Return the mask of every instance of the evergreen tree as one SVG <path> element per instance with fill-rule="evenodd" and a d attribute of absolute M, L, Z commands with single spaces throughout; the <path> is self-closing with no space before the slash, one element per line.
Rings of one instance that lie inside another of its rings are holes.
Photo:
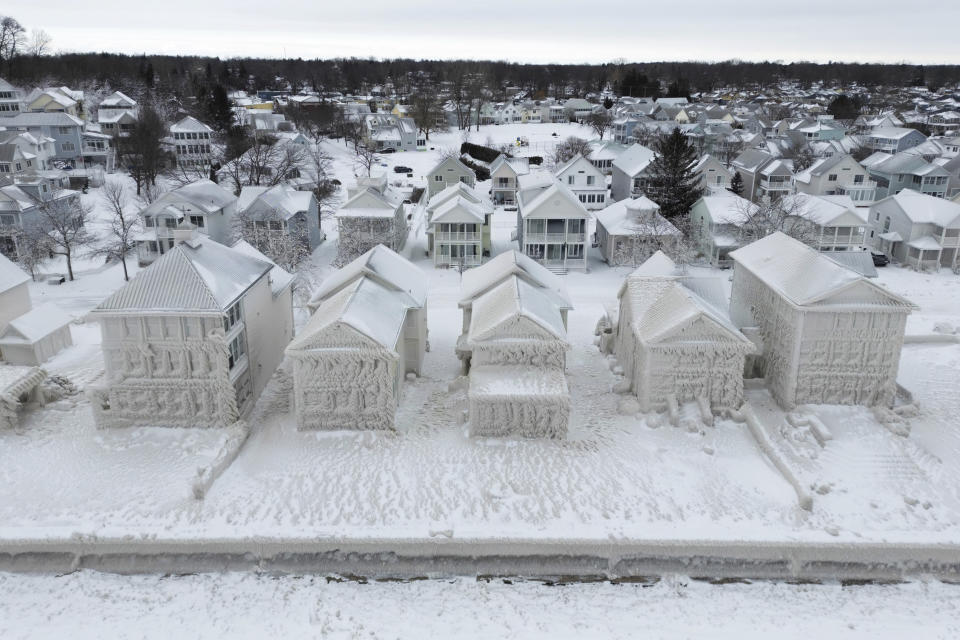
<path fill-rule="evenodd" d="M 221 132 L 227 131 L 231 126 L 233 122 L 233 114 L 226 90 L 221 84 L 217 84 L 213 88 L 207 107 L 209 117 L 215 129 Z"/>
<path fill-rule="evenodd" d="M 728 190 L 738 196 L 742 196 L 744 189 L 744 185 L 743 180 L 741 175 L 738 170 L 734 175 L 731 181 L 730 186 Z"/>
<path fill-rule="evenodd" d="M 676 126 L 671 133 L 661 134 L 655 142 L 656 155 L 650 166 L 650 197 L 661 206 L 661 214 L 668 219 L 678 218 L 687 214 L 690 208 L 703 194 L 700 177 L 694 170 L 699 158 L 695 147 L 686 138 Z"/>

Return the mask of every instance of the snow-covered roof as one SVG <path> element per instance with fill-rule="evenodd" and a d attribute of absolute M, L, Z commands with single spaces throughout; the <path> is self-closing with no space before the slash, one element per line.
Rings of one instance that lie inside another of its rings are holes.
<path fill-rule="evenodd" d="M 26 282 L 30 281 L 30 277 L 18 266 L 1 253 L 0 255 L 0 292 L 5 292 Z"/>
<path fill-rule="evenodd" d="M 910 189 L 904 189 L 899 193 L 884 199 L 874 204 L 873 208 L 885 209 L 889 206 L 896 205 L 910 221 L 916 224 L 924 224 L 931 223 L 943 227 L 960 228 L 960 204 L 943 198 L 939 198 Z"/>
<path fill-rule="evenodd" d="M 535 213 L 549 201 L 553 200 L 553 204 L 556 205 L 565 200 L 575 210 L 585 218 L 590 215 L 577 196 L 565 184 L 555 181 L 544 190 L 519 191 L 518 196 L 518 203 L 521 215 L 525 218 Z M 557 213 L 552 209 L 555 218 Z"/>
<path fill-rule="evenodd" d="M 198 236 L 175 246 L 99 305 L 93 313 L 145 313 L 224 312 L 251 286 L 274 268 L 273 264 L 250 256 L 247 252 L 222 245 L 212 240 Z"/>
<path fill-rule="evenodd" d="M 237 204 L 238 212 L 262 213 L 279 212 L 286 220 L 302 212 L 309 211 L 314 195 L 308 191 L 298 191 L 288 184 L 282 183 L 271 187 L 246 186 L 242 188 Z"/>
<path fill-rule="evenodd" d="M 631 273 L 627 278 L 642 277 L 671 277 L 680 276 L 679 271 L 675 262 L 660 250 L 658 250 Z"/>
<path fill-rule="evenodd" d="M 393 290 L 370 278 L 362 277 L 353 281 L 319 304 L 308 322 L 288 346 L 288 351 L 302 351 L 317 347 L 317 339 L 325 330 L 336 324 L 346 325 L 393 353 L 400 336 L 411 300 L 410 296 L 401 291 Z M 351 345 L 337 345 L 345 348 Z"/>
<path fill-rule="evenodd" d="M 39 126 L 72 126 L 83 127 L 83 121 L 75 116 L 62 112 L 27 112 L 3 118 L 2 122 L 4 126 L 20 127 Z"/>
<path fill-rule="evenodd" d="M 159 198 L 142 212 L 146 216 L 180 203 L 188 203 L 207 213 L 214 213 L 221 210 L 236 201 L 236 197 L 229 191 L 208 179 L 204 179 L 182 186 L 177 189 L 163 193 Z"/>
<path fill-rule="evenodd" d="M 187 116 L 171 126 L 169 131 L 173 132 L 213 132 L 212 128 L 191 116 Z"/>
<path fill-rule="evenodd" d="M 740 225 L 745 219 L 754 205 L 747 200 L 731 192 L 727 191 L 715 194 L 703 196 L 694 206 L 703 205 L 706 209 L 713 224 L 723 224 Z"/>
<path fill-rule="evenodd" d="M 784 206 L 787 211 L 795 206 L 797 215 L 801 216 L 821 226 L 849 226 L 853 224 L 866 224 L 867 219 L 866 212 L 857 208 L 848 195 L 826 195 L 822 196 L 802 194 L 784 196 Z M 839 222 L 847 223 L 843 225 L 837 224 Z"/>
<path fill-rule="evenodd" d="M 613 203 L 596 213 L 597 222 L 603 226 L 609 234 L 617 236 L 634 235 L 654 235 L 658 236 L 681 235 L 680 231 L 659 213 L 660 207 L 654 202 L 643 195 L 638 198 L 621 200 Z"/>
<path fill-rule="evenodd" d="M 397 209 L 401 206 L 401 202 L 390 188 L 381 193 L 371 186 L 357 192 L 346 201 L 336 213 L 336 217 L 355 218 L 393 218 L 397 213 Z"/>
<path fill-rule="evenodd" d="M 870 134 L 872 137 L 888 139 L 900 139 L 915 132 L 921 135 L 923 134 L 915 129 L 899 127 L 885 127 L 874 129 Z"/>
<path fill-rule="evenodd" d="M 377 281 L 383 286 L 406 294 L 409 298 L 408 306 L 423 308 L 426 304 L 428 278 L 421 269 L 384 245 L 377 245 L 326 278 L 315 291 L 308 305 L 312 309 L 317 308 L 322 301 L 329 297 L 354 280 L 362 278 L 371 278 Z"/>
<path fill-rule="evenodd" d="M 485 212 L 481 206 L 462 197 L 458 196 L 446 201 L 434 210 L 430 222 L 431 225 L 442 222 L 456 222 L 482 224 L 485 218 Z"/>
<path fill-rule="evenodd" d="M 573 305 L 561 279 L 542 265 L 516 250 L 512 250 L 500 254 L 482 265 L 462 273 L 460 306 L 467 306 L 474 302 L 476 298 L 513 275 L 523 278 L 529 283 L 549 291 L 559 309 L 572 309 Z"/>
<path fill-rule="evenodd" d="M 647 168 L 654 158 L 655 154 L 651 149 L 639 144 L 634 144 L 616 158 L 612 163 L 612 167 L 619 169 L 629 176 L 635 176 Z"/>
<path fill-rule="evenodd" d="M 910 302 L 869 281 L 858 273 L 826 257 L 816 250 L 781 232 L 776 232 L 728 254 L 735 262 L 735 268 L 745 268 L 761 281 L 794 304 L 800 306 L 812 305 L 857 285 L 869 286 L 883 301 L 882 306 L 914 308 Z M 882 305 L 879 303 L 868 303 L 858 298 L 856 304 L 870 307 Z"/>
<path fill-rule="evenodd" d="M 24 314 L 10 321 L 5 330 L 0 335 L 0 344 L 33 344 L 39 341 L 72 322 L 72 318 L 55 304 L 49 302 L 36 307 Z"/>
<path fill-rule="evenodd" d="M 493 207 L 488 198 L 483 197 L 472 187 L 462 182 L 458 182 L 445 188 L 431 197 L 425 209 L 429 214 L 451 199 L 459 197 L 476 204 L 480 205 L 485 213 L 492 213 Z"/>
<path fill-rule="evenodd" d="M 909 247 L 921 250 L 930 250 L 934 251 L 942 249 L 942 246 L 938 240 L 932 236 L 927 235 L 906 242 Z"/>
<path fill-rule="evenodd" d="M 505 338 L 512 339 L 541 338 L 545 336 L 524 335 L 521 329 L 518 333 L 516 323 L 522 318 L 533 322 L 554 338 L 563 341 L 566 333 L 559 307 L 555 304 L 555 299 L 542 289 L 530 284 L 516 275 L 512 275 L 476 299 L 473 304 L 473 310 L 467 339 L 472 343 Z"/>
<path fill-rule="evenodd" d="M 269 263 L 272 265 L 269 275 L 270 283 L 272 292 L 277 295 L 293 282 L 295 275 L 285 270 L 274 263 L 271 259 L 244 240 L 239 240 L 230 246 L 231 248 L 242 253 L 254 259 Z"/>

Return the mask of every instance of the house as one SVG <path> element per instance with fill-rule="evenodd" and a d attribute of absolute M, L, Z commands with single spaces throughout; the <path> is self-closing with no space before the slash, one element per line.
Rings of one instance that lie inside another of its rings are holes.
<path fill-rule="evenodd" d="M 793 193 L 794 189 L 792 168 L 786 161 L 779 159 L 774 159 L 762 165 L 757 174 L 755 201 L 766 199 L 773 201 Z"/>
<path fill-rule="evenodd" d="M 4 255 L 0 253 L 0 333 L 4 330 L 10 321 L 30 311 L 31 303 L 28 285 L 31 279 L 23 270 Z"/>
<path fill-rule="evenodd" d="M 364 141 L 367 146 L 376 151 L 412 151 L 417 149 L 419 143 L 418 128 L 412 118 L 402 117 L 393 114 L 377 113 L 363 115 Z"/>
<path fill-rule="evenodd" d="M 22 184 L 10 184 L 0 187 L 0 253 L 13 260 L 18 260 L 23 248 L 23 232 L 38 228 L 42 223 L 41 210 L 45 202 L 63 200 L 71 200 L 79 198 L 79 192 L 65 189 L 51 188 L 46 181 L 38 180 L 34 185 Z M 36 191 L 31 187 L 36 186 Z"/>
<path fill-rule="evenodd" d="M 447 188 L 461 182 L 472 188 L 476 185 L 476 176 L 473 170 L 467 166 L 457 158 L 449 157 L 442 160 L 426 174 L 427 186 L 428 199 Z"/>
<path fill-rule="evenodd" d="M 729 187 L 733 177 L 733 172 L 722 163 L 710 154 L 704 154 L 692 170 L 700 176 L 700 183 L 703 188 L 711 191 L 720 190 L 725 190 Z"/>
<path fill-rule="evenodd" d="M 774 398 L 787 409 L 806 404 L 850 404 L 872 406 L 891 406 L 896 392 L 896 379 L 907 316 L 917 307 L 857 273 L 783 233 L 777 232 L 730 253 L 734 266 L 730 310 L 734 325 L 741 329 L 754 328 L 762 345 L 760 355 L 754 365 L 757 374 L 763 377 Z"/>
<path fill-rule="evenodd" d="M 872 129 L 865 137 L 864 146 L 873 151 L 880 151 L 893 154 L 901 152 L 925 142 L 927 138 L 920 131 L 911 128 L 897 127 L 884 127 Z"/>
<path fill-rule="evenodd" d="M 577 197 L 587 210 L 595 210 L 602 209 L 606 204 L 607 187 L 605 174 L 579 153 L 572 158 L 555 169 L 554 176 L 572 192 Z"/>
<path fill-rule="evenodd" d="M 182 168 L 209 168 L 213 160 L 213 149 L 212 145 L 214 129 L 191 116 L 187 116 L 170 126 L 170 134 L 165 140 L 166 145 L 174 155 L 175 166 Z"/>
<path fill-rule="evenodd" d="M 12 130 L 0 130 L 0 145 L 11 144 L 17 146 L 26 162 L 23 172 L 38 175 L 48 175 L 43 172 L 54 171 L 52 161 L 56 154 L 55 141 L 42 135 L 35 136 L 27 131 L 14 129 Z M 4 177 L 5 170 L 0 166 L 0 180 Z M 11 165 L 9 168 L 12 174 L 16 169 L 15 165 Z"/>
<path fill-rule="evenodd" d="M 806 169 L 796 174 L 794 181 L 798 193 L 812 195 L 847 195 L 855 203 L 870 204 L 875 198 L 877 184 L 871 179 L 868 171 L 849 154 L 836 154 L 829 157 L 818 159 Z"/>
<path fill-rule="evenodd" d="M 609 141 L 601 141 L 590 144 L 590 149 L 587 155 L 587 159 L 598 169 L 606 175 L 611 175 L 613 162 L 626 150 L 625 146 L 617 142 Z"/>
<path fill-rule="evenodd" d="M 481 238 L 481 255 L 489 255 L 491 250 L 491 220 L 494 209 L 489 199 L 483 196 L 465 183 L 458 182 L 430 198 L 424 209 L 427 223 L 427 250 L 432 253 L 434 240 L 430 225 L 434 212 L 452 199 L 460 198 L 479 207 L 484 213 L 484 222 L 480 230 Z"/>
<path fill-rule="evenodd" d="M 82 92 L 75 92 L 65 87 L 56 88 L 36 89 L 26 98 L 26 111 L 34 113 L 65 113 L 80 118 L 84 117 Z"/>
<path fill-rule="evenodd" d="M 872 204 L 869 211 L 869 220 L 876 233 L 875 247 L 891 258 L 915 268 L 936 269 L 942 266 L 957 268 L 960 264 L 960 203 L 930 196 L 911 190 L 905 190 Z"/>
<path fill-rule="evenodd" d="M 624 281 L 618 292 L 619 306 L 613 349 L 631 391 L 637 396 L 642 412 L 665 411 L 672 403 L 701 402 L 714 413 L 738 409 L 743 402 L 743 376 L 746 356 L 754 351 L 754 344 L 733 325 L 725 308 L 722 286 L 717 278 L 694 278 L 683 276 L 674 263 L 663 252 L 656 252 Z M 696 292 L 705 290 L 715 294 L 709 302 Z"/>
<path fill-rule="evenodd" d="M 774 161 L 774 156 L 766 151 L 755 149 L 746 149 L 731 161 L 730 169 L 735 173 L 740 173 L 744 186 L 743 196 L 748 200 L 754 201 L 759 186 L 761 169 Z"/>
<path fill-rule="evenodd" d="M 741 227 L 751 214 L 752 204 L 747 200 L 730 192 L 709 194 L 702 197 L 690 208 L 690 233 L 695 237 L 701 254 L 708 259 L 712 266 L 722 268 L 732 266 L 728 253 L 742 246 Z"/>
<path fill-rule="evenodd" d="M 14 86 L 2 78 L 0 78 L 0 118 L 17 114 L 25 111 L 26 109 L 22 90 Z"/>
<path fill-rule="evenodd" d="M 457 342 L 456 353 L 462 364 L 462 371 L 466 374 L 470 369 L 472 352 L 468 343 L 468 333 L 471 325 L 474 301 L 512 277 L 516 277 L 533 287 L 542 289 L 544 294 L 559 311 L 564 330 L 567 326 L 568 313 L 573 307 L 571 300 L 561 279 L 536 261 L 515 250 L 511 250 L 498 255 L 480 267 L 464 272 L 461 278 L 461 296 L 457 306 L 461 307 L 463 320 L 461 334 Z"/>
<path fill-rule="evenodd" d="M 311 191 L 297 191 L 289 183 L 282 183 L 272 187 L 243 186 L 236 205 L 237 217 L 246 230 L 244 234 L 257 249 L 276 256 L 277 246 L 283 246 L 287 237 L 300 241 L 305 252 L 310 253 L 326 238 L 320 224 L 320 214 L 317 199 Z"/>
<path fill-rule="evenodd" d="M 648 189 L 649 168 L 655 155 L 652 150 L 639 144 L 633 144 L 616 159 L 611 164 L 612 171 L 610 197 L 614 202 L 643 195 Z"/>
<path fill-rule="evenodd" d="M 517 182 L 519 176 L 529 174 L 529 158 L 508 158 L 501 153 L 490 165 L 491 187 L 491 200 L 496 205 L 512 205 L 516 204 Z"/>
<path fill-rule="evenodd" d="M 384 246 L 377 246 L 333 274 L 322 283 L 308 305 L 313 315 L 286 350 L 293 363 L 294 395 L 298 429 L 393 429 L 396 408 L 406 374 L 420 375 L 427 346 L 427 289 L 425 276 L 419 268 Z"/>
<path fill-rule="evenodd" d="M 481 264 L 483 253 L 483 228 L 489 229 L 489 213 L 479 204 L 460 196 L 449 198 L 432 210 L 428 232 L 431 236 L 432 253 L 434 265 L 440 267 L 473 267 Z"/>
<path fill-rule="evenodd" d="M 338 262 L 342 264 L 355 259 L 377 245 L 382 244 L 395 251 L 399 251 L 405 244 L 408 229 L 403 204 L 403 197 L 387 184 L 386 175 L 369 178 L 358 178 L 356 187 L 348 190 L 348 198 L 335 215 L 339 229 L 338 250 Z"/>
<path fill-rule="evenodd" d="M 33 113 L 25 112 L 13 116 L 9 116 L 2 120 L 3 126 L 10 130 L 14 129 L 29 133 L 38 139 L 42 138 L 52 140 L 54 151 L 53 159 L 75 166 L 82 166 L 84 151 L 84 122 L 76 117 L 67 113 L 57 112 L 49 112 Z"/>
<path fill-rule="evenodd" d="M 586 270 L 587 260 L 586 237 L 589 213 L 576 195 L 566 186 L 551 176 L 540 174 L 530 174 L 521 177 L 518 195 L 517 238 L 519 248 L 526 255 L 558 273 L 566 273 L 567 269 Z"/>
<path fill-rule="evenodd" d="M 14 365 L 39 366 L 67 347 L 73 345 L 70 327 L 73 319 L 53 303 L 45 303 L 11 320 L 4 328 L 0 329 L 0 359 Z"/>
<path fill-rule="evenodd" d="M 226 426 L 247 415 L 283 357 L 284 349 L 293 336 L 292 277 L 243 241 L 230 248 L 197 234 L 171 249 L 98 306 L 90 315 L 100 322 L 105 373 L 100 382 L 89 389 L 95 420 L 99 426 L 150 426 L 195 427 Z"/>
<path fill-rule="evenodd" d="M 604 261 L 613 266 L 628 264 L 636 265 L 644 261 L 655 252 L 661 250 L 672 253 L 682 236 L 682 232 L 660 214 L 660 206 L 643 195 L 638 198 L 614 202 L 596 214 L 595 244 L 599 249 Z"/>
<path fill-rule="evenodd" d="M 129 135 L 137 121 L 139 107 L 137 102 L 120 91 L 116 91 L 102 100 L 97 108 L 97 122 L 102 133 L 115 137 Z"/>
<path fill-rule="evenodd" d="M 945 111 L 928 116 L 927 125 L 934 133 L 946 134 L 948 132 L 955 132 L 960 129 L 960 114 L 956 111 Z"/>
<path fill-rule="evenodd" d="M 139 266 L 145 266 L 152 263 L 180 242 L 190 237 L 193 230 L 221 244 L 228 244 L 233 238 L 238 199 L 229 191 L 205 178 L 164 193 L 140 212 L 144 230 L 135 238 Z"/>
<path fill-rule="evenodd" d="M 468 394 L 470 436 L 487 437 L 507 436 L 561 438 L 566 436 L 569 417 L 570 399 L 565 375 L 566 331 L 560 311 L 551 295 L 517 275 L 510 275 L 474 300 L 465 345 L 471 354 Z"/>
<path fill-rule="evenodd" d="M 908 153 L 890 154 L 877 152 L 863 160 L 862 164 L 877 183 L 876 198 L 878 199 L 899 193 L 905 189 L 913 190 L 940 198 L 946 197 L 951 175 L 944 167 L 928 161 L 921 156 Z"/>
<path fill-rule="evenodd" d="M 821 251 L 851 251 L 864 249 L 867 244 L 867 215 L 864 209 L 857 208 L 849 196 L 839 195 L 827 195 L 821 196 L 800 194 L 785 197 L 783 210 L 792 212 L 813 225 L 808 235 L 813 247 Z"/>
<path fill-rule="evenodd" d="M 581 98 L 569 98 L 563 105 L 563 110 L 569 121 L 581 122 L 586 118 L 591 115 L 599 106 Z"/>

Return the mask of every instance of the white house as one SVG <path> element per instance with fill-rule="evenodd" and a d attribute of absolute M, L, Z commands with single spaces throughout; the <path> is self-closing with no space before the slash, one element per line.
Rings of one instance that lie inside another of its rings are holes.
<path fill-rule="evenodd" d="M 254 248 L 242 241 L 230 248 L 197 234 L 168 251 L 90 313 L 100 322 L 105 373 L 101 381 L 89 390 L 95 419 L 100 426 L 141 426 L 209 427 L 229 425 L 248 413 L 283 357 L 284 349 L 293 336 L 292 275 L 275 266 Z"/>
<path fill-rule="evenodd" d="M 870 204 L 875 198 L 877 185 L 870 177 L 869 172 L 849 154 L 836 154 L 829 157 L 818 159 L 806 169 L 796 174 L 794 181 L 798 193 L 813 195 L 848 195 L 854 203 Z"/>
<path fill-rule="evenodd" d="M 479 204 L 471 202 L 465 198 L 458 196 L 449 199 L 432 211 L 428 232 L 432 237 L 432 255 L 434 265 L 440 267 L 473 267 L 481 264 L 483 253 L 483 229 L 489 216 Z"/>
<path fill-rule="evenodd" d="M 927 138 L 919 131 L 913 128 L 895 127 L 882 127 L 872 129 L 870 133 L 865 136 L 864 146 L 869 149 L 893 154 L 904 151 L 923 143 Z"/>
<path fill-rule="evenodd" d="M 348 190 L 348 198 L 336 213 L 339 232 L 338 247 L 338 262 L 345 263 L 360 256 L 376 245 L 382 244 L 396 251 L 400 250 L 406 242 L 407 228 L 402 195 L 387 184 L 386 175 L 370 178 L 359 178 L 355 188 Z"/>
<path fill-rule="evenodd" d="M 524 254 L 560 273 L 565 273 L 568 269 L 585 270 L 587 263 L 587 226 L 589 214 L 583 204 L 565 185 L 551 178 L 549 182 L 533 173 L 521 178 L 521 186 L 518 196 L 517 231 L 518 246 Z"/>
<path fill-rule="evenodd" d="M 682 238 L 682 232 L 660 214 L 660 206 L 644 196 L 636 198 L 614 202 L 596 214 L 595 244 L 604 260 L 612 266 L 641 263 L 657 251 L 662 249 L 669 253 L 673 251 L 678 240 Z"/>
<path fill-rule="evenodd" d="M 39 366 L 65 348 L 73 345 L 70 327 L 73 319 L 53 303 L 45 303 L 11 320 L 6 327 L 0 330 L 0 359 L 15 365 Z"/>
<path fill-rule="evenodd" d="M 555 169 L 554 176 L 572 192 L 577 197 L 587 210 L 598 210 L 605 207 L 607 199 L 606 175 L 582 155 L 578 154 Z"/>
<path fill-rule="evenodd" d="M 722 163 L 710 154 L 704 154 L 692 170 L 699 175 L 701 179 L 700 183 L 703 188 L 712 191 L 726 190 L 730 185 L 733 178 L 733 172 Z"/>
<path fill-rule="evenodd" d="M 732 320 L 738 328 L 755 328 L 763 347 L 756 366 L 775 399 L 788 409 L 804 404 L 853 404 L 871 406 L 891 406 L 896 392 L 896 379 L 907 316 L 916 308 L 913 304 L 804 244 L 777 231 L 730 254 L 735 263 L 730 307 Z"/>
<path fill-rule="evenodd" d="M 448 187 L 462 182 L 473 188 L 476 183 L 476 176 L 473 170 L 455 157 L 449 157 L 443 159 L 426 174 L 427 186 L 427 195 L 430 199 L 436 194 Z"/>
<path fill-rule="evenodd" d="M 237 204 L 237 199 L 230 191 L 205 178 L 164 193 L 139 213 L 143 223 L 143 231 L 135 238 L 139 265 L 144 266 L 152 263 L 183 239 L 190 237 L 193 230 L 221 244 L 228 244 L 233 237 Z"/>
<path fill-rule="evenodd" d="M 652 150 L 639 144 L 634 144 L 621 154 L 612 164 L 611 192 L 610 197 L 615 201 L 636 197 L 644 194 L 648 188 L 648 169 L 653 160 L 655 155 Z"/>
<path fill-rule="evenodd" d="M 14 86 L 4 79 L 0 77 L 0 118 L 17 114 L 26 110 L 24 102 L 24 96 L 22 90 Z"/>
<path fill-rule="evenodd" d="M 461 278 L 461 296 L 457 306 L 461 307 L 463 320 L 461 333 L 457 343 L 456 352 L 462 363 L 462 371 L 469 372 L 471 361 L 471 352 L 468 342 L 468 335 L 471 325 L 474 301 L 509 279 L 516 277 L 529 285 L 543 290 L 544 294 L 559 311 L 562 324 L 566 329 L 568 313 L 573 307 L 571 300 L 561 279 L 537 262 L 515 250 L 511 250 L 498 255 L 480 267 L 464 272 Z"/>
<path fill-rule="evenodd" d="M 942 266 L 955 268 L 960 265 L 960 203 L 955 202 L 909 190 L 904 190 L 899 193 L 874 203 L 869 210 L 869 220 L 876 234 L 875 247 L 892 258 L 915 268 L 926 269 L 936 269 Z"/>
<path fill-rule="evenodd" d="M 816 195 L 796 194 L 785 197 L 785 208 L 789 211 L 813 224 L 810 236 L 813 246 L 822 252 L 863 250 L 869 241 L 866 209 L 856 207 L 848 195 Z"/>
<path fill-rule="evenodd" d="M 465 344 L 472 354 L 468 390 L 470 421 L 469 431 L 472 436 L 491 437 L 508 436 L 562 438 L 567 434 L 570 400 L 565 374 L 566 332 L 560 311 L 549 294 L 516 275 L 512 275 L 473 301 L 471 318 Z"/>
<path fill-rule="evenodd" d="M 0 332 L 4 329 L 10 321 L 30 311 L 31 303 L 28 285 L 30 278 L 22 269 L 2 254 L 0 254 Z"/>
<path fill-rule="evenodd" d="M 237 216 L 241 224 L 247 228 L 246 236 L 252 238 L 251 243 L 261 251 L 266 251 L 272 246 L 288 237 L 303 242 L 306 251 L 313 251 L 326 237 L 320 225 L 320 214 L 317 199 L 311 191 L 298 191 L 287 183 L 281 183 L 272 187 L 250 186 L 243 187 L 237 201 Z"/>
<path fill-rule="evenodd" d="M 730 252 L 742 246 L 741 227 L 750 215 L 753 205 L 746 199 L 727 191 L 720 193 L 702 196 L 690 209 L 690 230 L 692 237 L 696 239 L 701 254 L 715 267 L 728 267 L 732 264 L 729 257 Z"/>
<path fill-rule="evenodd" d="M 701 401 L 714 413 L 738 409 L 743 401 L 743 375 L 746 356 L 754 350 L 754 344 L 733 325 L 724 307 L 708 301 L 696 292 L 711 286 L 717 291 L 719 282 L 706 282 L 701 278 L 691 278 L 681 275 L 675 264 L 663 252 L 657 252 L 625 280 L 618 293 L 619 308 L 614 341 L 614 352 L 632 391 L 637 396 L 642 412 L 663 411 L 672 403 Z"/>
<path fill-rule="evenodd" d="M 529 163 L 528 158 L 508 158 L 501 153 L 490 165 L 491 187 L 491 198 L 493 203 L 497 205 L 515 205 L 519 176 L 529 174 Z"/>
<path fill-rule="evenodd" d="M 214 129 L 191 116 L 187 116 L 170 126 L 170 136 L 165 140 L 167 147 L 174 153 L 176 166 L 184 168 L 209 168 L 212 162 Z"/>
<path fill-rule="evenodd" d="M 299 429 L 393 429 L 395 411 L 407 372 L 420 375 L 427 344 L 427 290 L 424 274 L 417 267 L 381 244 L 328 277 L 321 285 L 308 305 L 313 315 L 288 348 L 287 354 L 293 362 L 294 396 Z"/>

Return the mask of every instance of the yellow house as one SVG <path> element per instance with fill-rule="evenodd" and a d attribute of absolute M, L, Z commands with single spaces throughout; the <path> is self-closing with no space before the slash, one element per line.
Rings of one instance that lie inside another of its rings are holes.
<path fill-rule="evenodd" d="M 83 113 L 82 104 L 68 94 L 62 89 L 50 88 L 51 89 L 36 90 L 27 98 L 27 111 L 37 113 L 41 112 L 52 113 L 65 113 L 78 117 L 82 117 Z"/>

